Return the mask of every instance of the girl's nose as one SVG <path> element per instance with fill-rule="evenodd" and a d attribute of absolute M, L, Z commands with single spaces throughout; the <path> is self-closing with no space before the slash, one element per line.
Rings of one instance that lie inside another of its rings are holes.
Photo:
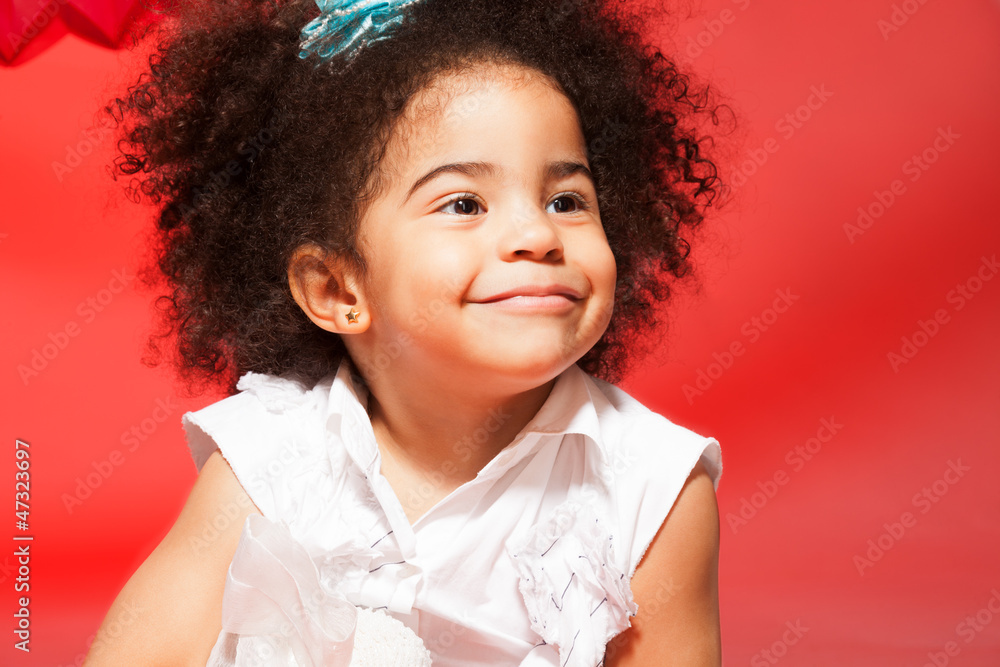
<path fill-rule="evenodd" d="M 564 248 L 557 225 L 548 212 L 534 205 L 521 205 L 510 214 L 504 222 L 499 248 L 502 257 L 506 259 L 515 259 L 556 260 L 562 257 Z"/>

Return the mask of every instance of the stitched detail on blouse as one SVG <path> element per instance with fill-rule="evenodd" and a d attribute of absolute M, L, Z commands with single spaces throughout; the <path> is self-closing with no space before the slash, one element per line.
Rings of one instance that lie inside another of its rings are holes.
<path fill-rule="evenodd" d="M 520 577 L 519 588 L 528 611 L 532 629 L 547 643 L 558 646 L 561 667 L 590 667 L 602 661 L 607 641 L 632 625 L 629 619 L 637 613 L 629 582 L 616 565 L 614 554 L 614 535 L 589 505 L 568 500 L 555 508 L 549 517 L 533 526 L 521 539 L 513 539 L 508 546 L 508 553 Z"/>

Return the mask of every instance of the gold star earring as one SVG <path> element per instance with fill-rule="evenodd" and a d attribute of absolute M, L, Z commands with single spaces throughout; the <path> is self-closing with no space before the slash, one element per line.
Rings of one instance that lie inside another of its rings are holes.
<path fill-rule="evenodd" d="M 345 315 L 349 323 L 358 323 L 358 316 L 361 313 L 357 311 L 352 307 L 349 313 Z"/>

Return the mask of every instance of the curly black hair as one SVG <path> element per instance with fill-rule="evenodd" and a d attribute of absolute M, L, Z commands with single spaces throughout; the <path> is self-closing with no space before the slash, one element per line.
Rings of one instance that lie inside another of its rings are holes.
<path fill-rule="evenodd" d="M 717 127 L 726 104 L 716 104 L 716 90 L 692 85 L 693 78 L 641 35 L 663 9 L 606 0 L 424 0 L 409 7 L 408 18 L 389 38 L 367 44 L 352 60 L 300 58 L 300 30 L 319 12 L 313 0 L 217 0 L 178 5 L 153 29 L 157 40 L 139 80 L 101 109 L 115 122 L 118 153 L 110 170 L 115 178 L 129 176 L 127 190 L 136 201 L 144 196 L 157 205 L 150 263 L 140 275 L 147 286 L 158 289 L 159 328 L 149 337 L 145 363 L 158 365 L 169 341 L 175 369 L 189 387 L 215 385 L 233 394 L 237 379 L 247 371 L 298 377 L 313 383 L 335 370 L 347 351 L 339 336 L 313 325 L 293 299 L 287 279 L 288 263 L 295 249 L 308 242 L 355 260 L 362 271 L 367 268 L 356 244 L 359 219 L 377 191 L 387 140 L 411 98 L 438 75 L 480 62 L 511 63 L 539 71 L 555 81 L 577 110 L 596 187 L 602 221 L 618 267 L 614 317 L 602 338 L 577 362 L 585 372 L 618 383 L 637 356 L 661 339 L 647 334 L 665 325 L 660 305 L 671 296 L 674 282 L 692 273 L 689 239 L 723 189 L 716 163 L 705 153 L 715 140 L 699 136 L 698 120 L 706 117 Z"/>

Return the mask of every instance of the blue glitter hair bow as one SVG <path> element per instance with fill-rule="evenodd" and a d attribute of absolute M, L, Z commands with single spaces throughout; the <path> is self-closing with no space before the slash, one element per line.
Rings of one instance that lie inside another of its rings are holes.
<path fill-rule="evenodd" d="M 300 52 L 299 57 L 304 59 L 315 52 L 323 61 L 343 52 L 348 61 L 366 44 L 388 38 L 394 29 L 403 22 L 406 8 L 421 0 L 315 0 L 321 14 L 306 25 L 301 31 Z"/>

